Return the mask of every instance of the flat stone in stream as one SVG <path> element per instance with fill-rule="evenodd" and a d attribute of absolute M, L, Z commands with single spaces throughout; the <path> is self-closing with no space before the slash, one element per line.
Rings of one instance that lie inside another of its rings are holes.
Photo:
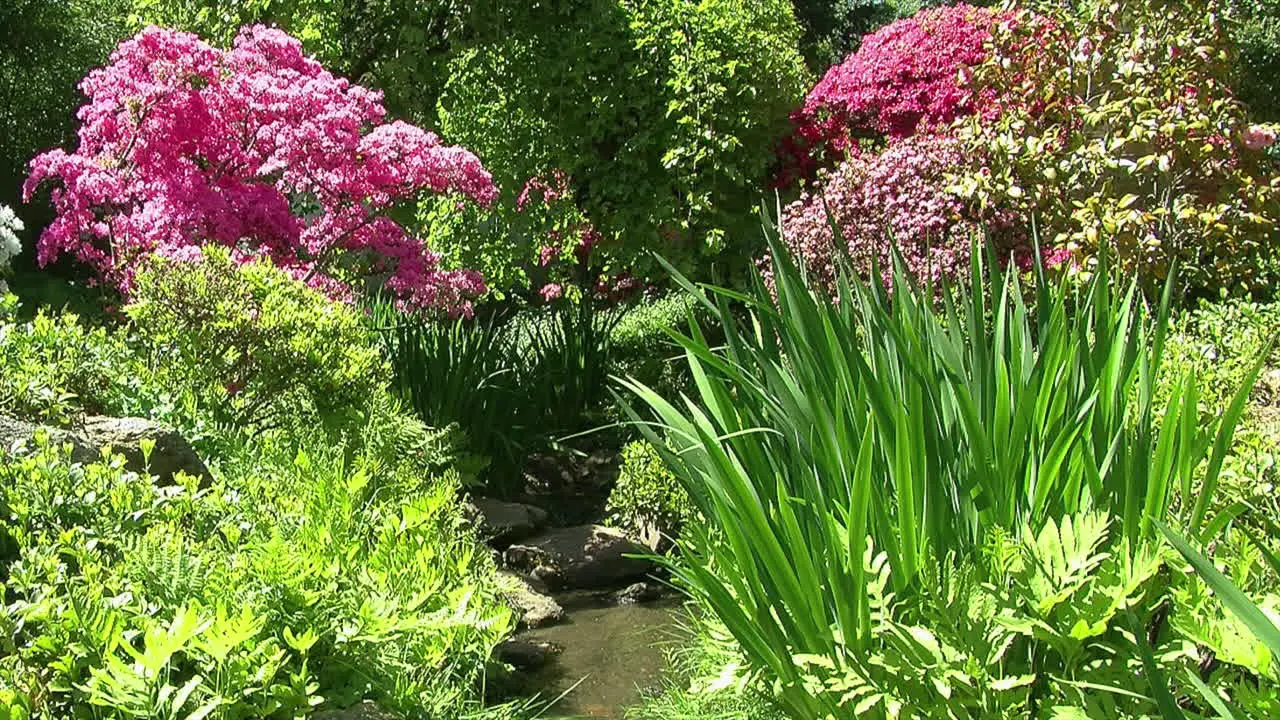
<path fill-rule="evenodd" d="M 579 589 L 594 589 L 615 587 L 643 577 L 655 569 L 654 563 L 645 557 L 650 550 L 630 540 L 622 531 L 597 525 L 584 525 L 575 527 L 554 529 L 508 548 L 504 554 L 504 561 L 508 568 L 544 582 L 554 590 Z M 636 554 L 643 557 L 627 557 Z"/>

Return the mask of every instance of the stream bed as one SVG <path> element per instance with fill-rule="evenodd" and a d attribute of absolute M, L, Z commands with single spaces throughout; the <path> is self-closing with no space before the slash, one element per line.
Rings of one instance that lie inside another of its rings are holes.
<path fill-rule="evenodd" d="M 673 598 L 645 604 L 616 605 L 600 597 L 557 597 L 567 612 L 567 621 L 562 624 L 523 633 L 519 639 L 550 643 L 561 649 L 558 655 L 544 668 L 529 679 L 547 701 L 567 693 L 548 710 L 546 717 L 623 719 L 626 708 L 639 703 L 645 691 L 659 688 L 666 665 L 667 650 L 680 638 L 679 628 L 684 610 L 680 599 Z"/>

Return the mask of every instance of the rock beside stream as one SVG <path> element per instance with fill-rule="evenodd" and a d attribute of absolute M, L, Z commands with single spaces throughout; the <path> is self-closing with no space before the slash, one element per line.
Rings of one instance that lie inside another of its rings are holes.
<path fill-rule="evenodd" d="M 84 419 L 80 425 L 70 430 L 42 426 L 0 415 L 0 448 L 7 450 L 23 446 L 31 450 L 37 432 L 43 429 L 54 443 L 72 445 L 72 462 L 87 463 L 99 459 L 101 448 L 108 447 L 125 458 L 125 468 L 138 473 L 148 472 L 163 483 L 170 483 L 178 472 L 183 472 L 197 478 L 207 479 L 211 477 L 205 463 L 181 434 L 168 426 L 143 418 L 121 418 L 92 416 Z M 142 448 L 144 442 L 155 443 L 149 458 L 145 457 Z"/>
<path fill-rule="evenodd" d="M 521 617 L 520 626 L 525 629 L 535 629 L 562 621 L 565 615 L 563 608 L 552 598 L 541 593 L 522 577 L 509 572 L 500 572 L 499 574 L 503 581 L 503 596 L 506 601 Z"/>
<path fill-rule="evenodd" d="M 544 582 L 554 590 L 591 589 L 618 587 L 645 576 L 655 569 L 654 562 L 644 557 L 650 550 L 629 539 L 622 531 L 597 525 L 582 526 L 554 529 L 508 548 L 504 554 L 504 561 L 508 568 Z"/>
<path fill-rule="evenodd" d="M 518 503 L 500 501 L 492 498 L 478 497 L 466 502 L 466 512 L 472 519 L 482 537 L 488 542 L 496 547 L 503 548 L 515 542 L 528 538 L 543 529 L 547 523 L 548 513 L 544 510 L 535 506 Z"/>

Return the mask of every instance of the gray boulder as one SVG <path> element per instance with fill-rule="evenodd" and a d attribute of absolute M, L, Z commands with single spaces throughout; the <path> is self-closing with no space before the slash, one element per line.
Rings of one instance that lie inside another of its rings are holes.
<path fill-rule="evenodd" d="M 534 629 L 559 622 L 564 619 L 564 610 L 554 599 L 540 592 L 522 577 L 509 572 L 500 572 L 503 599 L 521 616 L 520 627 L 527 629 Z"/>
<path fill-rule="evenodd" d="M 43 429 L 55 443 L 72 445 L 72 462 L 87 463 L 100 459 L 100 448 L 110 447 L 125 458 L 127 469 L 140 473 L 148 471 L 162 482 L 170 482 L 179 471 L 206 480 L 211 477 L 206 465 L 182 435 L 168 426 L 145 419 L 133 418 L 90 417 L 83 420 L 81 425 L 70 430 L 37 425 L 5 416 L 0 416 L 0 449 L 7 451 L 33 447 L 36 433 Z M 142 443 L 149 440 L 154 442 L 149 464 L 145 463 Z"/>
<path fill-rule="evenodd" d="M 479 497 L 471 500 L 467 505 L 467 509 L 482 537 L 493 545 L 503 547 L 532 536 L 547 524 L 548 514 L 544 509 L 520 503 L 505 502 L 489 498 Z"/>
<path fill-rule="evenodd" d="M 97 450 L 78 435 L 59 429 L 30 423 L 6 416 L 0 415 L 0 451 L 10 453 L 34 448 L 36 434 L 42 430 L 47 433 L 50 441 L 59 445 L 69 444 L 71 448 L 71 458 L 73 462 L 84 463 L 90 462 L 99 457 Z"/>
<path fill-rule="evenodd" d="M 508 548 L 503 557 L 509 569 L 527 574 L 545 582 L 554 589 L 597 589 L 624 585 L 651 572 L 656 565 L 645 557 L 626 557 L 630 555 L 648 556 L 649 549 L 632 541 L 622 531 L 597 525 L 583 526 L 555 529 Z"/>
<path fill-rule="evenodd" d="M 206 480 L 211 478 L 209 471 L 203 461 L 182 435 L 175 430 L 163 424 L 140 418 L 116 418 L 96 416 L 86 418 L 77 431 L 91 447 L 98 448 L 109 446 L 125 457 L 127 468 L 140 472 L 147 470 L 164 482 L 171 481 L 174 476 L 180 472 Z M 147 441 L 155 442 L 147 465 L 144 459 L 142 444 Z"/>

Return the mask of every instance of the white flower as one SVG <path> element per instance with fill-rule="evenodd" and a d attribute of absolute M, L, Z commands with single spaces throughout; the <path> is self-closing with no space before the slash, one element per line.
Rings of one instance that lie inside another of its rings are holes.
<path fill-rule="evenodd" d="M 0 269 L 6 267 L 21 251 L 21 246 L 16 233 L 24 229 L 24 225 L 16 216 L 11 209 L 5 206 L 0 206 Z"/>

